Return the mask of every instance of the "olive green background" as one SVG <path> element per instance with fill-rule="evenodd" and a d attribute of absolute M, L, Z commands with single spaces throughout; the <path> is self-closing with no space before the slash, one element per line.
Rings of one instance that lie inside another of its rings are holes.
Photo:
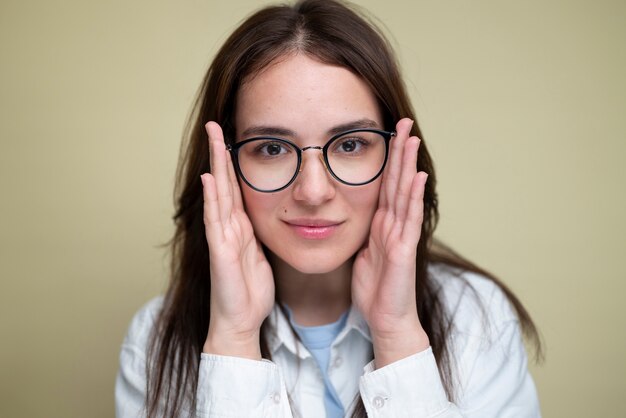
<path fill-rule="evenodd" d="M 253 1 L 156 1 L 0 0 L 0 417 L 111 417 L 119 347 L 133 313 L 146 301 L 164 290 L 167 282 L 167 254 L 161 246 L 172 235 L 172 190 L 182 128 L 196 90 L 213 53 L 240 19 L 261 4 Z M 626 1 L 443 1 L 373 0 L 359 2 L 382 21 L 392 35 L 423 131 L 438 168 L 441 214 L 439 236 L 473 260 L 499 275 L 523 300 L 541 329 L 547 349 L 545 364 L 532 367 L 545 417 L 626 417 L 625 267 L 626 231 L 625 221 Z"/>

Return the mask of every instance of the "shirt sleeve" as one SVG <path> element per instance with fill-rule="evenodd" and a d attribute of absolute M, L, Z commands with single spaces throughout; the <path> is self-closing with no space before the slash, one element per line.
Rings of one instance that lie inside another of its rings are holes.
<path fill-rule="evenodd" d="M 497 339 L 477 344 L 470 343 L 460 359 L 465 366 L 461 367 L 458 404 L 465 416 L 473 418 L 484 417 L 521 417 L 536 418 L 541 417 L 539 401 L 534 382 L 528 370 L 527 363 L 527 357 L 518 321 L 513 319 L 500 324 L 496 331 Z"/>
<path fill-rule="evenodd" d="M 442 384 L 433 353 L 430 347 L 426 350 L 390 364 L 375 371 L 373 361 L 366 365 L 360 381 L 360 393 L 369 418 L 400 417 L 424 418 L 428 417 L 449 418 L 462 416 L 457 407 L 449 402 Z"/>
<path fill-rule="evenodd" d="M 271 361 L 265 360 L 260 361 L 228 356 L 223 356 L 203 353 L 201 357 L 197 395 L 197 401 L 196 414 L 202 418 L 240 418 L 256 417 L 273 418 L 291 418 L 292 414 L 283 378 L 277 365 Z"/>
<path fill-rule="evenodd" d="M 540 417 L 539 402 L 533 381 L 527 369 L 527 359 L 521 336 L 518 322 L 513 319 L 502 324 L 486 343 L 484 338 L 479 341 L 462 340 L 463 348 L 458 347 L 462 353 L 459 358 L 459 385 L 455 393 L 457 397 L 455 404 L 451 403 L 447 398 L 431 348 L 374 371 L 373 361 L 365 367 L 365 372 L 360 381 L 360 392 L 369 417 L 426 417 L 449 418 L 456 417 L 477 418 Z"/>
<path fill-rule="evenodd" d="M 115 392 L 115 406 L 117 418 L 138 418 L 146 416 L 144 409 L 146 390 L 145 361 L 144 354 L 131 345 L 123 344 L 120 353 L 120 365 L 116 379 Z"/>
<path fill-rule="evenodd" d="M 120 362 L 115 387 L 115 409 L 117 418 L 138 418 L 145 417 L 146 377 L 146 350 L 150 332 L 154 324 L 156 314 L 160 308 L 163 299 L 159 297 L 152 300 L 145 305 L 136 313 L 131 322 L 121 347 L 119 360 Z"/>
<path fill-rule="evenodd" d="M 272 418 L 288 418 L 292 417 L 283 377 L 278 366 L 273 362 L 266 360 L 259 361 L 234 357 L 214 355 L 202 353 L 200 358 L 196 405 L 196 416 L 203 418 L 247 418 L 251 417 Z M 146 396 L 146 353 L 150 332 L 154 326 L 156 313 L 161 305 L 161 299 L 157 298 L 144 306 L 134 317 L 121 347 L 119 368 L 115 388 L 116 418 L 142 418 L 146 416 L 145 406 Z M 189 416 L 189 405 L 185 404 L 180 411 L 180 416 Z"/>

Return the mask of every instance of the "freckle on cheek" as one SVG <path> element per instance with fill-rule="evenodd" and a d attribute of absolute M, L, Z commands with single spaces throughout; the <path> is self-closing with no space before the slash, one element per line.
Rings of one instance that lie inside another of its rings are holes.
<path fill-rule="evenodd" d="M 285 215 L 287 212 L 287 208 L 283 208 Z"/>

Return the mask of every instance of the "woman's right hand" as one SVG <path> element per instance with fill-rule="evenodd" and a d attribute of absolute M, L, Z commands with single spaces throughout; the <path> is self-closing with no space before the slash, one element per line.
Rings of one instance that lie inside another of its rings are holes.
<path fill-rule="evenodd" d="M 202 174 L 204 205 L 204 219 L 206 238 L 209 246 L 211 291 L 210 300 L 210 322 L 207 338 L 202 352 L 216 354 L 261 359 L 259 340 L 261 324 L 269 314 L 274 304 L 274 284 L 272 270 L 255 235 L 250 221 L 244 209 L 240 190 L 229 153 L 226 149 L 221 128 L 216 122 L 208 122 L 205 127 L 209 138 L 211 173 Z"/>

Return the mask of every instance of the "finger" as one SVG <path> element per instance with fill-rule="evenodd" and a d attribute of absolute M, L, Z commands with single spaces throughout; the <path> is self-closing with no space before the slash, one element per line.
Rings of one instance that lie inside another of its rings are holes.
<path fill-rule="evenodd" d="M 232 191 L 228 173 L 226 150 L 223 138 L 222 130 L 218 124 L 214 122 L 208 122 L 205 126 L 209 139 L 210 151 L 211 173 L 215 180 L 219 208 L 220 218 L 223 222 L 229 219 L 233 202 Z"/>
<path fill-rule="evenodd" d="M 220 243 L 223 239 L 223 228 L 220 215 L 215 179 L 211 174 L 205 173 L 201 177 L 203 188 L 203 197 L 204 201 L 203 208 L 203 218 L 205 226 L 205 232 L 209 245 Z"/>
<path fill-rule="evenodd" d="M 416 137 L 410 137 L 405 143 L 403 151 L 401 173 L 398 182 L 395 200 L 395 215 L 401 220 L 406 219 L 412 184 L 417 171 L 416 167 L 418 150 L 420 143 L 419 139 Z"/>
<path fill-rule="evenodd" d="M 413 123 L 410 119 L 404 118 L 397 123 L 396 128 L 396 135 L 391 142 L 390 147 L 390 154 L 385 171 L 381 188 L 381 206 L 385 208 L 390 208 L 393 210 L 394 195 L 396 191 L 398 180 L 400 175 L 403 150 L 405 142 L 409 135 L 410 130 Z"/>
<path fill-rule="evenodd" d="M 234 165 L 231 153 L 227 151 L 227 162 L 229 178 L 230 183 L 233 197 L 233 207 L 237 209 L 243 210 L 243 205 L 240 187 L 238 181 L 237 176 L 234 170 Z"/>
<path fill-rule="evenodd" d="M 425 186 L 428 176 L 425 172 L 419 172 L 414 177 L 411 185 L 411 189 L 408 210 L 401 236 L 401 240 L 404 242 L 410 242 L 416 245 L 420 239 L 421 229 L 423 221 L 423 210 L 424 208 L 423 201 Z"/>

